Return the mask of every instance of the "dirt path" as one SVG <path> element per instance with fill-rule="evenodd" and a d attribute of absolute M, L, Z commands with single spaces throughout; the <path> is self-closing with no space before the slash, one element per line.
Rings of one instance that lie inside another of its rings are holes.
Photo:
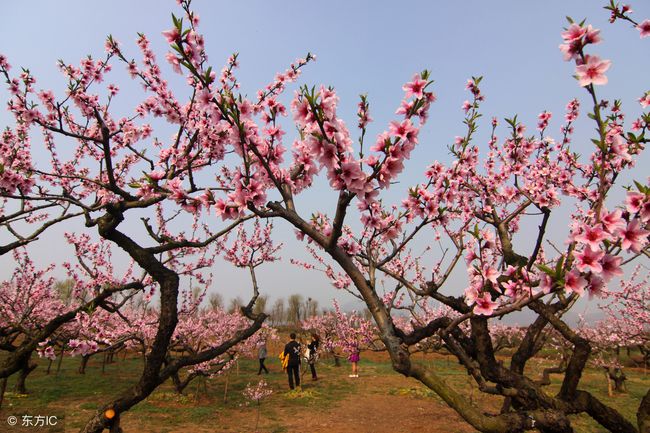
<path fill-rule="evenodd" d="M 409 390 L 417 390 L 415 381 L 408 381 L 398 376 L 375 375 L 377 376 L 363 376 L 353 380 L 358 381 L 356 392 L 350 395 L 326 411 L 313 410 L 306 416 L 286 424 L 288 433 L 308 432 L 313 433 L 457 433 L 474 432 L 456 413 L 436 399 L 422 396 L 418 397 L 415 391 L 411 394 Z"/>
<path fill-rule="evenodd" d="M 457 414 L 415 381 L 406 379 L 396 374 L 375 374 L 368 372 L 357 378 L 348 378 L 345 371 L 341 370 L 335 377 L 322 377 L 318 383 L 307 382 L 303 388 L 306 393 L 313 391 L 317 392 L 320 386 L 326 386 L 328 381 L 347 381 L 351 389 L 341 400 L 330 402 L 325 406 L 319 404 L 318 398 L 306 403 L 304 407 L 290 407 L 274 404 L 272 414 L 268 412 L 262 415 L 258 432 L 263 433 L 436 433 L 466 433 L 475 432 Z M 250 409 L 215 416 L 214 426 L 225 426 L 220 429 L 207 431 L 250 433 L 254 432 L 254 412 Z"/>

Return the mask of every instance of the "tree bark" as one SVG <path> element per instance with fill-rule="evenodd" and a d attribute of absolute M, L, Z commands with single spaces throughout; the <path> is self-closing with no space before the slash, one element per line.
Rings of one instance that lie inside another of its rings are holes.
<path fill-rule="evenodd" d="M 20 371 L 19 371 L 14 389 L 16 393 L 21 394 L 27 394 L 28 392 L 25 382 L 27 377 L 33 370 L 37 368 L 37 364 L 30 364 L 28 359 L 24 364 Z"/>
<path fill-rule="evenodd" d="M 585 412 L 600 424 L 612 433 L 637 433 L 636 427 L 617 411 L 605 405 L 595 397 L 588 392 L 579 390 L 576 393 L 572 406 L 579 412 Z"/>
<path fill-rule="evenodd" d="M 174 385 L 175 391 L 179 394 L 183 394 L 184 391 L 191 382 L 201 374 L 196 372 L 189 373 L 184 380 L 180 380 L 180 376 L 177 372 L 171 375 L 172 381 Z"/>
<path fill-rule="evenodd" d="M 90 355 L 83 355 L 78 369 L 78 373 L 81 374 L 85 374 L 86 367 L 90 357 Z"/>
<path fill-rule="evenodd" d="M 2 408 L 2 404 L 3 402 L 6 389 L 8 380 L 8 377 L 4 377 L 3 379 L 2 377 L 2 382 L 0 386 L 0 409 Z"/>
<path fill-rule="evenodd" d="M 553 374 L 560 374 L 566 372 L 566 363 L 562 360 L 559 366 L 546 368 L 543 370 L 542 377 L 537 383 L 542 386 L 547 386 L 551 384 L 550 375 Z"/>

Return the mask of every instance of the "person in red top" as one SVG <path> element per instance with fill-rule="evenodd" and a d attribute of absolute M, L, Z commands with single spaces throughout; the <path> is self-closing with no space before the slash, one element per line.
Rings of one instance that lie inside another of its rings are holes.
<path fill-rule="evenodd" d="M 351 362 L 352 366 L 352 374 L 349 375 L 349 377 L 359 378 L 358 371 L 358 363 L 360 360 L 360 351 L 357 345 L 353 349 L 352 353 L 349 355 L 348 360 Z"/>

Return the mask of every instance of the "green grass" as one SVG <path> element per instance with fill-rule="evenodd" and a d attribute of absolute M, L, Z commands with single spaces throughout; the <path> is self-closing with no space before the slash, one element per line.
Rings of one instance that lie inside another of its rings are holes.
<path fill-rule="evenodd" d="M 138 358 L 121 359 L 107 366 L 103 374 L 99 360 L 91 359 L 84 374 L 78 374 L 79 358 L 65 357 L 57 375 L 54 364 L 49 375 L 45 374 L 47 363 L 38 359 L 40 365 L 27 379 L 26 384 L 29 394 L 20 396 L 12 392 L 15 382 L 15 376 L 9 379 L 3 407 L 0 411 L 4 414 L 16 413 L 55 412 L 65 416 L 67 428 L 80 428 L 93 412 L 115 396 L 137 382 L 142 368 L 142 360 Z M 197 397 L 197 379 L 187 387 L 183 395 L 178 395 L 167 382 L 144 401 L 132 408 L 130 412 L 138 417 L 165 418 L 165 424 L 169 426 L 206 422 L 213 418 L 215 412 L 225 412 L 241 409 L 247 402 L 242 393 L 248 383 L 256 384 L 259 379 L 256 360 L 240 360 L 238 373 L 234 368 L 223 376 L 206 380 L 205 391 L 201 390 Z M 270 399 L 274 403 L 262 405 L 262 415 L 272 420 L 276 417 L 278 424 L 272 431 L 285 431 L 278 417 L 274 416 L 274 409 L 287 410 L 315 406 L 325 408 L 348 395 L 352 389 L 352 384 L 337 381 L 327 386 L 319 386 L 322 382 L 310 383 L 309 373 L 303 375 L 304 385 L 300 393 L 288 393 L 286 375 L 281 372 L 278 364 L 270 360 L 269 365 L 273 374 L 261 376 L 268 381 L 274 392 Z M 327 374 L 335 368 L 322 363 L 318 366 L 321 374 Z M 224 403 L 226 379 L 228 383 L 227 399 Z"/>
<path fill-rule="evenodd" d="M 66 431 L 74 431 L 82 427 L 96 409 L 138 381 L 143 361 L 139 358 L 120 359 L 106 367 L 106 371 L 102 373 L 99 359 L 91 359 L 84 375 L 77 373 L 80 358 L 65 358 L 57 375 L 53 366 L 51 374 L 45 375 L 46 362 L 39 360 L 39 366 L 27 379 L 28 396 L 11 393 L 16 378 L 10 378 L 1 414 L 39 413 L 65 415 Z M 312 410 L 325 411 L 352 394 L 360 395 L 387 394 L 406 399 L 405 404 L 415 399 L 434 404 L 444 404 L 433 392 L 413 380 L 403 379 L 393 371 L 389 362 L 366 359 L 361 360 L 361 377 L 367 380 L 346 380 L 350 367 L 344 362 L 342 367 L 334 367 L 329 359 L 318 364 L 319 375 L 327 379 L 311 383 L 309 372 L 303 375 L 303 388 L 299 391 L 289 392 L 285 373 L 281 372 L 277 360 L 270 358 L 268 364 L 272 374 L 262 376 L 274 391 L 273 395 L 263 402 L 260 409 L 265 432 L 288 432 L 287 428 L 283 423 L 289 413 L 308 413 Z M 161 433 L 203 425 L 211 426 L 218 418 L 220 431 L 238 431 L 237 420 L 250 420 L 257 408 L 249 406 L 242 393 L 247 384 L 257 384 L 257 360 L 241 360 L 237 369 L 213 379 L 202 379 L 204 384 L 195 381 L 179 396 L 167 382 L 146 399 L 132 409 L 124 418 Z M 628 393 L 608 397 L 604 374 L 598 370 L 586 369 L 580 387 L 592 393 L 606 404 L 618 410 L 634 424 L 638 404 L 650 386 L 650 374 L 646 375 L 640 370 L 626 369 Z M 450 358 L 419 357 L 416 361 L 426 363 L 456 389 L 486 410 L 498 409 L 498 400 L 483 397 L 470 382 L 466 372 Z M 581 433 L 604 432 L 594 421 L 585 416 L 578 416 L 573 419 L 576 431 Z M 389 378 L 392 385 L 385 387 L 368 387 L 374 378 Z M 554 393 L 559 389 L 561 376 L 553 375 L 547 392 Z M 550 361 L 539 361 L 530 366 L 537 370 L 548 365 Z M 226 381 L 228 385 L 227 398 L 224 402 Z"/>

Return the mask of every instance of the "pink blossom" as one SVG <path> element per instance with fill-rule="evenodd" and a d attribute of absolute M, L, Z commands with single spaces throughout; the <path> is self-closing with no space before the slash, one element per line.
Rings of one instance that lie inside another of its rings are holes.
<path fill-rule="evenodd" d="M 606 254 L 603 258 L 601 262 L 602 266 L 602 277 L 604 281 L 610 281 L 613 277 L 618 276 L 622 276 L 623 272 L 620 266 L 622 262 L 622 257 L 619 257 L 608 254 Z"/>
<path fill-rule="evenodd" d="M 600 31 L 599 29 L 595 29 L 590 25 L 588 25 L 584 36 L 584 41 L 585 45 L 588 44 L 597 44 L 601 42 L 602 40 L 600 36 Z"/>
<path fill-rule="evenodd" d="M 646 108 L 650 105 L 650 92 L 646 92 L 643 97 L 639 98 L 638 101 L 642 107 L 643 108 L 645 109 Z"/>
<path fill-rule="evenodd" d="M 575 23 L 572 23 L 567 30 L 561 33 L 562 38 L 566 42 L 572 42 L 580 39 L 584 36 L 586 32 L 585 28 Z"/>
<path fill-rule="evenodd" d="M 148 176 L 151 180 L 158 181 L 164 178 L 166 174 L 165 171 L 161 170 L 156 170 L 149 173 Z"/>
<path fill-rule="evenodd" d="M 209 90 L 207 89 L 203 89 L 198 93 L 197 98 L 198 103 L 201 108 L 204 109 L 210 106 L 213 96 Z"/>
<path fill-rule="evenodd" d="M 607 232 L 611 234 L 616 235 L 626 227 L 626 223 L 622 216 L 622 211 L 619 209 L 617 209 L 612 212 L 608 213 L 605 209 L 601 213 L 601 218 L 600 222 L 604 227 Z"/>
<path fill-rule="evenodd" d="M 517 298 L 523 290 L 523 287 L 521 281 L 515 280 L 511 280 L 503 283 L 504 293 L 505 295 L 511 298 Z"/>
<path fill-rule="evenodd" d="M 592 271 L 598 273 L 602 272 L 603 269 L 600 260 L 604 254 L 600 249 L 593 250 L 589 245 L 583 251 L 575 255 L 576 261 L 576 267 L 579 271 L 584 272 Z"/>
<path fill-rule="evenodd" d="M 412 81 L 404 85 L 403 89 L 406 93 L 405 98 L 409 98 L 409 97 L 413 96 L 417 98 L 422 98 L 424 89 L 427 83 L 425 80 L 422 80 L 419 74 L 415 74 Z"/>
<path fill-rule="evenodd" d="M 594 297 L 594 296 L 599 297 L 603 297 L 605 291 L 606 285 L 605 287 L 605 282 L 602 278 L 592 275 L 590 279 L 588 288 L 589 294 L 590 299 Z"/>
<path fill-rule="evenodd" d="M 39 352 L 39 356 L 52 360 L 55 360 L 57 356 L 52 346 L 48 346 L 41 352 Z"/>
<path fill-rule="evenodd" d="M 499 304 L 496 302 L 492 301 L 490 293 L 486 292 L 481 296 L 476 299 L 476 303 L 474 307 L 473 312 L 478 315 L 491 315 Z"/>
<path fill-rule="evenodd" d="M 596 85 L 602 85 L 607 84 L 608 80 L 604 74 L 609 68 L 612 62 L 608 60 L 602 60 L 597 56 L 586 56 L 586 61 L 584 64 L 576 66 L 576 74 L 578 78 L 580 86 L 584 87 L 591 84 Z"/>
<path fill-rule="evenodd" d="M 600 243 L 608 237 L 600 225 L 595 226 L 588 226 L 584 227 L 582 233 L 581 233 L 575 237 L 576 241 L 581 243 L 587 245 L 594 250 L 598 250 L 600 247 Z"/>
<path fill-rule="evenodd" d="M 573 270 L 565 275 L 565 290 L 568 292 L 572 292 L 582 295 L 587 284 L 587 281 L 580 274 L 577 270 Z"/>
<path fill-rule="evenodd" d="M 405 121 L 399 122 L 394 121 L 390 123 L 389 131 L 393 135 L 401 138 L 406 141 L 412 141 L 416 139 L 418 130 L 412 123 L 410 119 L 406 119 Z"/>
<path fill-rule="evenodd" d="M 646 230 L 640 226 L 640 219 L 635 219 L 629 223 L 625 230 L 621 233 L 622 241 L 621 246 L 623 250 L 630 250 L 635 253 L 639 253 L 643 247 L 647 244 L 647 238 L 650 233 L 650 231 Z"/>
<path fill-rule="evenodd" d="M 650 36 L 650 19 L 646 19 L 636 27 L 639 30 L 640 34 L 640 38 L 644 38 Z"/>
<path fill-rule="evenodd" d="M 355 192 L 363 189 L 365 175 L 361 169 L 359 164 L 356 160 L 351 162 L 345 162 L 341 164 L 341 177 L 348 189 Z"/>
<path fill-rule="evenodd" d="M 488 281 L 491 281 L 493 285 L 497 285 L 498 283 L 497 278 L 498 278 L 500 274 L 497 270 L 492 267 L 486 266 L 485 265 L 482 269 L 482 274 L 484 279 Z"/>
<path fill-rule="evenodd" d="M 645 199 L 645 195 L 641 193 L 637 192 L 628 192 L 626 196 L 625 202 L 627 211 L 631 213 L 631 214 L 635 214 L 641 210 L 643 203 Z"/>
<path fill-rule="evenodd" d="M 579 41 L 575 41 L 559 45 L 560 50 L 563 54 L 563 60 L 568 61 L 577 57 L 579 50 L 581 46 Z"/>
<path fill-rule="evenodd" d="M 166 39 L 169 44 L 176 42 L 180 37 L 181 36 L 179 31 L 178 28 L 174 27 L 175 28 L 165 31 L 161 32 Z"/>
<path fill-rule="evenodd" d="M 302 98 L 295 97 L 291 104 L 294 114 L 294 119 L 299 125 L 304 126 L 313 120 L 313 115 L 309 103 L 306 98 L 302 97 Z"/>
<path fill-rule="evenodd" d="M 650 220 L 650 200 L 649 200 L 644 203 L 644 204 L 640 212 L 641 221 L 646 222 Z"/>
<path fill-rule="evenodd" d="M 271 395 L 274 392 L 270 388 L 265 380 L 261 379 L 256 386 L 253 386 L 249 383 L 243 391 L 243 395 L 248 399 L 256 403 L 258 403 L 265 398 Z"/>
<path fill-rule="evenodd" d="M 544 293 L 549 294 L 552 289 L 553 285 L 553 281 L 549 275 L 545 273 L 542 273 L 540 277 L 539 286 L 539 287 Z"/>
<path fill-rule="evenodd" d="M 9 71 L 11 68 L 10 64 L 9 64 L 5 55 L 1 54 L 0 55 L 0 68 L 5 69 L 3 70 Z"/>
<path fill-rule="evenodd" d="M 468 266 L 471 262 L 472 262 L 478 258 L 478 256 L 474 250 L 470 249 L 469 249 L 465 256 L 465 261 Z"/>
<path fill-rule="evenodd" d="M 472 284 L 465 289 L 464 293 L 465 299 L 470 305 L 476 302 L 479 296 L 479 293 L 477 287 L 476 288 L 474 284 Z"/>
<path fill-rule="evenodd" d="M 539 119 L 538 126 L 538 130 L 542 131 L 543 130 L 548 126 L 549 121 L 553 114 L 547 111 L 544 111 L 538 115 L 538 121 Z"/>

